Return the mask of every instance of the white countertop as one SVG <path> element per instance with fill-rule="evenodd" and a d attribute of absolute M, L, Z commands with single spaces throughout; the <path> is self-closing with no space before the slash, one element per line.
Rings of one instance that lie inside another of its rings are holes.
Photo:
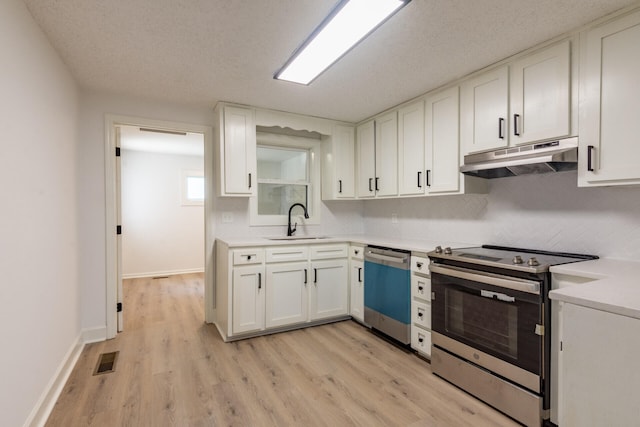
<path fill-rule="evenodd" d="M 612 313 L 640 319 L 640 263 L 630 261 L 606 259 L 595 260 L 568 264 L 551 267 L 551 272 L 590 279 L 594 279 L 592 281 L 551 291 L 549 295 L 551 299 L 588 307 Z"/>
<path fill-rule="evenodd" d="M 478 246 L 478 244 L 469 243 L 416 240 L 382 237 L 361 234 L 359 235 L 334 235 L 327 238 L 315 239 L 281 240 L 270 240 L 272 237 L 279 238 L 283 236 L 263 237 L 248 237 L 236 238 L 220 237 L 216 239 L 223 242 L 230 248 L 265 246 L 311 244 L 340 243 L 353 243 L 365 245 L 375 245 L 398 249 L 420 252 L 429 252 L 439 245 L 443 247 L 467 247 Z"/>

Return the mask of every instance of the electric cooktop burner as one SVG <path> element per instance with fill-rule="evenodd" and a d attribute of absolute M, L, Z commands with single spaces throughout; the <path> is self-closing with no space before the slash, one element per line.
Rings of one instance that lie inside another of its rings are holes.
<path fill-rule="evenodd" d="M 474 264 L 478 264 L 503 268 L 507 269 L 537 273 L 548 271 L 549 267 L 556 265 L 588 260 L 597 259 L 597 256 L 569 253 L 565 253 L 488 245 L 484 245 L 480 247 L 460 248 L 454 249 L 447 247 L 443 249 L 439 246 L 427 255 L 432 258 L 449 259 L 462 261 Z"/>

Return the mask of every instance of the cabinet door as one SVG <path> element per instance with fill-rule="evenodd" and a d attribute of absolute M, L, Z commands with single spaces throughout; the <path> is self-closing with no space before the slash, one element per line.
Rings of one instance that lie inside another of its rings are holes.
<path fill-rule="evenodd" d="M 570 134 L 570 109 L 571 105 L 570 82 L 570 42 L 566 41 L 559 44 L 528 56 L 514 63 L 511 68 L 510 101 L 511 124 L 510 145 L 520 144 L 549 139 L 565 137 Z"/>
<path fill-rule="evenodd" d="M 462 87 L 461 100 L 462 109 L 461 136 L 465 154 L 490 150 L 509 146 L 508 102 L 509 84 L 508 78 L 509 68 L 505 66 L 476 77 L 464 83 Z"/>
<path fill-rule="evenodd" d="M 311 263 L 312 270 L 310 278 L 312 282 L 310 286 L 310 320 L 316 320 L 348 314 L 348 263 L 346 259 L 342 260 L 315 261 Z"/>
<path fill-rule="evenodd" d="M 420 195 L 425 193 L 425 176 L 424 153 L 425 148 L 424 129 L 424 101 L 420 101 L 402 108 L 398 112 L 398 159 L 399 191 L 399 195 Z"/>
<path fill-rule="evenodd" d="M 566 303 L 563 303 L 561 309 L 561 329 L 562 349 L 560 353 L 559 406 L 559 426 L 627 426 L 638 425 L 640 393 L 638 389 L 640 382 L 640 363 L 638 357 L 640 350 L 640 342 L 638 335 L 640 320 L 633 318 Z"/>
<path fill-rule="evenodd" d="M 640 48 L 640 12 L 636 12 L 587 32 L 581 55 L 583 61 L 581 68 L 581 114 L 579 122 L 579 185 L 595 185 L 635 184 L 640 183 L 640 145 L 636 142 L 640 131 L 640 121 L 637 116 L 640 109 Z"/>
<path fill-rule="evenodd" d="M 398 132 L 397 115 L 395 111 L 375 119 L 375 180 L 374 184 L 376 191 L 376 196 L 396 196 L 398 193 Z"/>
<path fill-rule="evenodd" d="M 345 126 L 334 126 L 335 158 L 334 156 L 336 176 L 333 183 L 336 188 L 336 198 L 355 198 L 355 175 L 354 171 L 355 161 L 354 132 L 353 127 Z"/>
<path fill-rule="evenodd" d="M 262 265 L 256 266 L 235 267 L 233 271 L 233 282 L 232 299 L 233 321 L 232 330 L 234 334 L 263 330 L 265 325 L 265 285 L 263 275 L 264 269 Z"/>
<path fill-rule="evenodd" d="M 308 299 L 309 271 L 307 262 L 266 265 L 266 327 L 270 328 L 304 322 L 308 320 Z"/>
<path fill-rule="evenodd" d="M 350 312 L 351 316 L 361 322 L 364 322 L 364 265 L 362 261 L 351 259 L 351 266 L 350 289 Z"/>
<path fill-rule="evenodd" d="M 224 191 L 226 195 L 252 195 L 256 186 L 256 134 L 253 114 L 253 110 L 228 106 L 224 106 L 223 112 L 224 138 Z"/>
<path fill-rule="evenodd" d="M 371 198 L 375 196 L 375 189 L 374 185 L 375 175 L 375 125 L 374 121 L 369 121 L 357 127 L 356 132 L 356 154 L 357 166 L 356 170 L 357 178 L 357 194 L 358 198 Z"/>
<path fill-rule="evenodd" d="M 425 181 L 427 193 L 432 194 L 460 191 L 460 179 L 461 175 L 459 171 L 460 162 L 459 149 L 459 90 L 457 86 L 429 97 L 426 101 L 426 156 L 425 160 L 426 168 L 426 177 Z"/>
<path fill-rule="evenodd" d="M 355 130 L 353 126 L 335 125 L 332 130 L 332 134 L 329 140 L 323 142 L 322 179 L 322 196 L 323 200 L 349 199 L 355 198 Z"/>

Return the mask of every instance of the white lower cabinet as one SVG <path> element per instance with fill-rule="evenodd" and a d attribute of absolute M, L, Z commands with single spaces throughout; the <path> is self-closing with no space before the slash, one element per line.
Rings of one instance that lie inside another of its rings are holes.
<path fill-rule="evenodd" d="M 416 351 L 424 356 L 430 357 L 431 345 L 431 333 L 430 331 L 416 326 L 412 326 L 411 331 L 411 347 Z"/>
<path fill-rule="evenodd" d="M 349 313 L 354 319 L 362 323 L 364 322 L 364 250 L 363 246 L 355 245 L 351 245 L 350 250 L 350 308 Z"/>
<path fill-rule="evenodd" d="M 331 319 L 349 318 L 349 247 L 347 243 L 333 244 L 276 246 L 260 248 L 230 248 L 221 243 L 216 247 L 216 325 L 225 341 L 282 330 L 302 327 L 306 324 L 318 324 Z"/>
<path fill-rule="evenodd" d="M 429 261 L 426 255 L 421 253 L 417 255 L 413 253 L 411 260 L 411 347 L 423 356 L 430 358 L 431 354 L 431 285 L 429 273 Z"/>
<path fill-rule="evenodd" d="M 308 262 L 298 262 L 294 263 L 283 263 L 266 266 L 266 328 L 272 328 L 306 321 L 308 317 Z"/>
<path fill-rule="evenodd" d="M 233 280 L 232 301 L 233 312 L 232 329 L 234 334 L 264 330 L 265 326 L 265 285 L 263 279 L 264 265 L 258 265 L 256 266 L 244 266 L 233 268 Z"/>
<path fill-rule="evenodd" d="M 329 318 L 348 314 L 348 288 L 346 285 L 348 282 L 348 261 L 345 259 L 337 259 L 339 260 L 311 261 L 311 270 L 313 278 L 313 282 L 309 285 L 309 302 L 310 310 L 309 317 L 311 321 Z"/>
<path fill-rule="evenodd" d="M 559 393 L 560 394 L 558 426 L 638 426 L 640 415 L 638 404 L 640 400 L 640 362 L 638 358 L 640 351 L 640 340 L 637 335 L 640 328 L 640 320 L 599 310 L 567 303 L 561 303 L 561 337 Z"/>

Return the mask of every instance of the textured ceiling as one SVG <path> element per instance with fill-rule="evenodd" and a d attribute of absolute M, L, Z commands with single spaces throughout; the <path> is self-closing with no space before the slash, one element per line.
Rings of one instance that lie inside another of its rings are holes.
<path fill-rule="evenodd" d="M 414 0 L 308 87 L 274 80 L 272 76 L 333 7 L 336 0 L 25 0 L 30 11 L 61 56 L 82 88 L 137 96 L 179 103 L 213 107 L 220 100 L 355 122 L 361 120 L 534 45 L 576 28 L 637 1 L 619 0 Z"/>

